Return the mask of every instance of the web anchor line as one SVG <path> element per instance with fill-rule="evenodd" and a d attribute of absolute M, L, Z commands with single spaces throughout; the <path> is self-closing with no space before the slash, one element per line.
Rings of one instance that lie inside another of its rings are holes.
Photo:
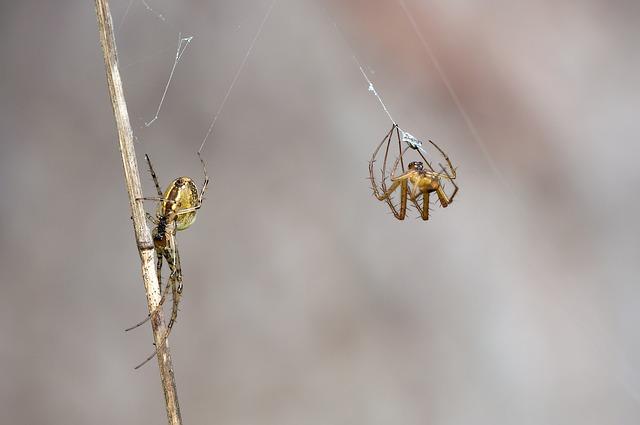
<path fill-rule="evenodd" d="M 411 14 L 404 0 L 396 0 L 410 24 L 414 32 L 418 38 L 427 56 L 435 66 L 436 71 L 447 90 L 455 106 L 462 117 L 475 143 L 477 144 L 491 169 L 504 186 L 510 189 L 510 186 L 494 160 L 484 140 L 479 133 L 470 116 L 467 112 L 447 75 L 431 47 L 422 33 L 416 21 Z"/>
<path fill-rule="evenodd" d="M 179 43 L 176 52 L 176 56 L 172 67 L 160 101 L 154 117 L 149 121 L 144 123 L 145 127 L 149 127 L 157 120 L 167 94 L 168 89 L 171 83 L 177 65 L 181 59 L 189 44 L 192 40 L 193 36 L 183 38 L 181 33 L 178 34 L 179 39 Z"/>
<path fill-rule="evenodd" d="M 383 109 L 386 114 L 389 118 L 393 125 L 397 127 L 400 131 L 401 135 L 401 141 L 408 145 L 411 148 L 419 151 L 426 155 L 427 154 L 426 150 L 422 146 L 423 142 L 411 134 L 402 129 L 396 122 L 391 115 L 388 109 L 382 99 L 380 95 L 375 88 L 372 81 L 367 75 L 362 66 L 359 62 L 355 55 L 353 57 L 356 62 L 357 63 L 361 73 L 365 79 L 368 84 L 368 91 L 372 93 L 376 97 Z"/>
<path fill-rule="evenodd" d="M 426 150 L 422 147 L 423 142 L 401 128 L 393 118 L 388 109 L 381 96 L 376 89 L 372 81 L 366 73 L 362 64 L 358 59 L 353 49 L 347 41 L 346 38 L 334 20 L 329 15 L 328 17 L 332 22 L 336 32 L 340 35 L 344 42 L 352 53 L 352 58 L 368 85 L 368 91 L 374 95 L 377 99 L 386 115 L 392 123 L 393 126 L 398 128 L 401 134 L 401 140 L 414 150 L 418 150 L 424 154 L 427 154 Z"/>
<path fill-rule="evenodd" d="M 233 78 L 231 83 L 217 111 L 213 117 L 203 140 L 197 153 L 201 153 L 204 147 L 206 142 L 213 130 L 218 118 L 222 111 L 239 77 L 248 60 L 257 41 L 260 36 L 265 25 L 268 20 L 277 0 L 273 0 L 270 5 L 263 18 L 253 39 L 252 40 L 248 49 L 244 56 L 242 61 L 236 73 Z"/>

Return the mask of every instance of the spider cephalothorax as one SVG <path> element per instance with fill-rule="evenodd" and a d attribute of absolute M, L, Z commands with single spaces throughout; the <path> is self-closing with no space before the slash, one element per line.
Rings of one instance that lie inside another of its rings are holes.
<path fill-rule="evenodd" d="M 178 308 L 183 288 L 182 281 L 182 272 L 179 253 L 175 236 L 177 231 L 183 230 L 192 225 L 195 220 L 197 210 L 201 207 L 209 181 L 204 161 L 198 152 L 205 177 L 201 191 L 199 192 L 193 180 L 188 177 L 180 177 L 172 181 L 163 194 L 148 155 L 145 156 L 159 197 L 148 197 L 140 199 L 157 201 L 158 205 L 155 217 L 147 213 L 147 217 L 155 226 L 152 235 L 157 256 L 156 270 L 159 284 L 162 285 L 161 272 L 164 259 L 167 263 L 171 272 L 166 286 L 161 292 L 161 298 L 158 308 L 162 308 L 168 289 L 172 291 L 173 304 L 171 318 L 168 325 L 168 330 L 163 339 L 167 338 L 177 318 Z M 149 320 L 150 314 L 145 320 L 128 329 L 134 329 Z M 154 353 L 136 368 L 140 367 L 153 357 Z"/>
<path fill-rule="evenodd" d="M 414 169 L 421 172 L 422 170 L 423 172 L 423 166 L 422 162 L 418 161 L 414 161 L 408 164 L 408 166 L 409 169 Z"/>
<path fill-rule="evenodd" d="M 449 171 L 440 163 L 441 172 L 436 172 L 423 154 L 423 150 L 419 141 L 406 133 L 401 137 L 399 127 L 395 124 L 375 150 L 369 163 L 370 178 L 374 195 L 378 200 L 386 202 L 397 219 L 405 220 L 407 205 L 408 198 L 419 212 L 422 220 L 429 220 L 429 194 L 435 191 L 442 206 L 447 207 L 453 200 L 459 188 L 455 183 L 456 171 L 448 157 L 435 143 L 429 140 L 430 144 L 436 148 L 447 162 Z M 389 157 L 389 150 L 395 134 L 398 144 L 398 155 L 391 170 L 390 177 L 391 185 L 387 190 L 387 168 Z M 376 182 L 374 170 L 374 164 L 379 150 L 386 143 L 385 153 L 382 165 L 380 187 Z M 405 170 L 403 158 L 409 148 L 414 148 L 425 162 L 415 161 L 410 162 Z M 399 211 L 393 201 L 392 195 L 400 186 L 400 206 Z M 444 190 L 443 181 L 450 181 L 454 187 L 454 191 L 448 196 Z M 400 165 L 402 174 L 398 176 L 394 175 Z M 408 142 L 408 146 L 402 149 L 402 141 Z"/>

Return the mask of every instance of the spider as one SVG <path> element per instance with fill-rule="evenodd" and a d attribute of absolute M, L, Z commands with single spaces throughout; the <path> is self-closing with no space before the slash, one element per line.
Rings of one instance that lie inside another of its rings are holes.
<path fill-rule="evenodd" d="M 405 132 L 400 136 L 401 129 L 395 123 L 375 150 L 369 163 L 369 171 L 374 196 L 379 200 L 387 203 L 395 217 L 399 220 L 404 220 L 407 208 L 407 198 L 409 198 L 420 214 L 423 220 L 429 220 L 429 194 L 435 191 L 442 206 L 447 207 L 453 200 L 458 191 L 458 187 L 455 183 L 456 171 L 448 157 L 440 147 L 430 140 L 429 141 L 440 153 L 446 161 L 450 172 L 440 163 L 442 171 L 437 173 L 422 153 L 421 142 Z M 394 137 L 394 131 L 398 144 L 398 154 L 391 171 L 391 186 L 387 189 L 386 183 L 388 158 L 390 146 Z M 382 177 L 380 186 L 375 182 L 374 163 L 379 150 L 386 143 L 381 177 Z M 410 147 L 417 150 L 424 163 L 420 161 L 414 161 L 408 164 L 408 169 L 405 169 L 403 156 Z M 448 196 L 445 192 L 443 186 L 443 180 L 450 181 L 454 187 L 453 193 Z M 399 211 L 393 202 L 392 195 L 400 186 L 400 207 Z M 394 175 L 400 163 L 402 174 L 398 176 Z M 402 150 L 401 141 L 405 142 L 409 145 Z M 420 196 L 422 196 L 422 207 L 420 203 Z"/>
<path fill-rule="evenodd" d="M 197 210 L 201 207 L 209 181 L 204 161 L 198 151 L 204 174 L 204 181 L 200 194 L 192 179 L 188 177 L 180 177 L 172 181 L 163 194 L 156 175 L 148 155 L 144 155 L 157 191 L 158 197 L 146 197 L 138 199 L 158 201 L 158 205 L 155 217 L 147 212 L 147 217 L 155 226 L 152 232 L 153 241 L 157 256 L 156 271 L 159 284 L 162 284 L 161 273 L 164 258 L 167 263 L 171 272 L 166 285 L 161 294 L 161 298 L 157 309 L 162 308 L 167 292 L 171 288 L 173 301 L 172 312 L 164 340 L 168 337 L 177 318 L 178 308 L 183 289 L 180 257 L 175 236 L 177 231 L 185 230 L 192 225 L 195 220 Z M 125 330 L 129 331 L 138 327 L 147 322 L 151 317 L 150 313 L 145 320 Z M 155 350 L 145 361 L 138 365 L 135 369 L 140 368 L 155 356 Z"/>

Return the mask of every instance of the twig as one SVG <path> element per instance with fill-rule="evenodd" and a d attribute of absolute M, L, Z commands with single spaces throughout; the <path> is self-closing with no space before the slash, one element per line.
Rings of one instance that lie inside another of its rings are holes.
<path fill-rule="evenodd" d="M 154 248 L 150 232 L 146 222 L 145 214 L 141 199 L 142 192 L 133 140 L 133 135 L 128 114 L 121 80 L 118 67 L 117 55 L 113 29 L 113 24 L 107 0 L 95 0 L 95 4 L 100 37 L 105 63 L 108 87 L 118 132 L 120 149 L 124 168 L 125 180 L 128 192 L 137 246 L 141 260 L 143 280 L 146 292 L 149 311 L 152 317 L 151 323 L 156 347 L 161 379 L 165 397 L 168 421 L 169 425 L 182 425 L 181 417 L 170 352 L 167 339 L 163 337 L 167 330 L 162 313 L 158 307 L 161 295 L 154 264 Z"/>

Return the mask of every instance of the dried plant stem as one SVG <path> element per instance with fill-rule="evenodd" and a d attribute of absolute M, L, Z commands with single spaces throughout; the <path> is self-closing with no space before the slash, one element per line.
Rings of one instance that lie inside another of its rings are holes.
<path fill-rule="evenodd" d="M 145 214 L 141 198 L 143 196 L 134 148 L 133 137 L 119 72 L 112 20 L 107 0 L 95 0 L 95 4 L 100 37 L 105 63 L 108 87 L 117 127 L 126 183 L 131 209 L 136 241 L 142 265 L 142 275 L 147 297 L 149 313 L 153 313 L 151 321 L 154 339 L 157 349 L 157 356 L 165 398 L 169 425 L 178 425 L 182 423 L 168 342 L 164 336 L 167 332 L 161 309 L 158 308 L 161 295 L 154 262 L 154 247 L 150 232 L 146 222 Z"/>

